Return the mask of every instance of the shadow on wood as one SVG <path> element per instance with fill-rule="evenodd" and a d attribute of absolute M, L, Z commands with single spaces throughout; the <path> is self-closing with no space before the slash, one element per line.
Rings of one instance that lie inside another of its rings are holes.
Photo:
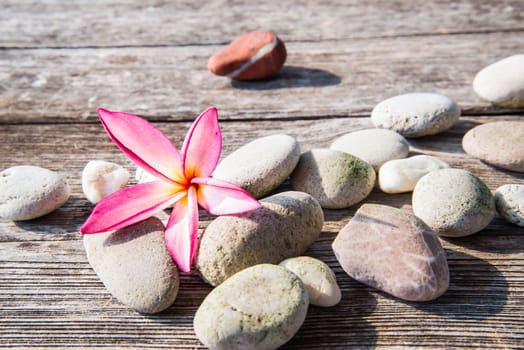
<path fill-rule="evenodd" d="M 283 89 L 290 88 L 313 87 L 322 87 L 338 85 L 341 81 L 340 77 L 326 70 L 309 68 L 297 66 L 284 66 L 278 75 L 271 79 L 255 81 L 242 81 L 232 80 L 231 83 L 233 87 L 243 90 L 260 90 Z"/>

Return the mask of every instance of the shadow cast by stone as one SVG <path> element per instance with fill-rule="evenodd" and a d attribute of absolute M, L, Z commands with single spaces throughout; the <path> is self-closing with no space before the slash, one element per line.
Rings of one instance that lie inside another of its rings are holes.
<path fill-rule="evenodd" d="M 508 284 L 505 278 L 497 268 L 491 264 L 483 260 L 461 252 L 447 250 L 449 269 L 450 267 L 450 285 L 448 290 L 444 295 L 437 299 L 428 303 L 408 303 L 417 309 L 449 318 L 471 320 L 483 320 L 501 312 L 506 304 L 508 296 L 507 297 Z"/>
<path fill-rule="evenodd" d="M 89 215 L 90 211 L 86 211 L 86 205 L 87 201 L 83 197 L 75 196 L 71 196 L 67 202 L 61 207 L 48 214 L 31 220 L 21 221 L 15 221 L 14 224 L 24 230 L 36 233 L 47 234 L 61 234 L 74 233 L 78 232 L 80 228 Z"/>
<path fill-rule="evenodd" d="M 242 81 L 232 80 L 231 83 L 234 88 L 245 90 L 265 90 L 290 88 L 313 87 L 322 87 L 338 85 L 341 81 L 340 77 L 326 70 L 309 68 L 297 66 L 284 66 L 277 76 L 270 79 L 254 81 Z"/>

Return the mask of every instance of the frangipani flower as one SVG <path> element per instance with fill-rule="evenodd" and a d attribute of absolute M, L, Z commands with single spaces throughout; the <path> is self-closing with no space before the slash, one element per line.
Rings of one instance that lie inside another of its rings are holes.
<path fill-rule="evenodd" d="M 198 246 L 198 204 L 214 215 L 226 215 L 235 214 L 259 208 L 261 204 L 245 190 L 231 183 L 210 177 L 216 166 L 221 153 L 222 139 L 218 123 L 217 109 L 211 106 L 196 119 L 185 138 L 181 153 L 161 131 L 144 119 L 131 114 L 98 109 L 99 118 L 112 141 L 132 160 L 139 166 L 157 178 L 158 180 L 127 187 L 105 198 L 99 203 L 81 228 L 83 234 L 106 232 L 119 229 L 141 221 L 173 205 L 173 209 L 166 226 L 165 235 L 166 245 L 171 255 L 181 270 L 185 272 L 190 271 L 192 262 Z"/>

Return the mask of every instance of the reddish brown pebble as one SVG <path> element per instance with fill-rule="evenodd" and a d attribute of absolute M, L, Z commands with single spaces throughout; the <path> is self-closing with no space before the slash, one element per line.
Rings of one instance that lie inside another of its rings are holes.
<path fill-rule="evenodd" d="M 208 67 L 209 71 L 216 75 L 229 77 L 238 80 L 255 80 L 268 78 L 276 75 L 286 60 L 286 49 L 284 44 L 275 34 L 265 31 L 254 31 L 242 35 L 229 44 L 226 48 L 212 56 L 208 62 Z"/>

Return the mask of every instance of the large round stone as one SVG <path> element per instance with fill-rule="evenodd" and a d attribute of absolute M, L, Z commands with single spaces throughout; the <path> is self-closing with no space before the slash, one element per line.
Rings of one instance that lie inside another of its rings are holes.
<path fill-rule="evenodd" d="M 301 191 L 308 193 L 315 197 L 323 208 L 329 208 L 333 209 L 346 208 L 361 201 L 368 196 L 373 189 L 376 177 L 375 173 L 370 164 L 350 154 L 343 152 L 330 149 L 316 149 L 303 153 L 297 166 L 291 177 L 291 185 L 294 190 Z"/>
<path fill-rule="evenodd" d="M 418 137 L 436 134 L 446 130 L 453 126 L 459 119 L 461 112 L 457 104 L 450 98 L 446 96 L 434 93 L 409 93 L 390 98 L 381 102 L 374 107 L 371 114 L 371 120 L 376 127 L 393 130 L 401 134 L 406 137 Z"/>
<path fill-rule="evenodd" d="M 201 239 L 196 265 L 204 280 L 211 284 L 216 286 L 238 271 L 254 265 L 265 263 L 277 264 L 287 258 L 302 255 L 320 234 L 323 224 L 323 212 L 317 201 L 311 196 L 305 193 L 289 191 L 277 194 L 261 200 L 262 207 L 247 213 L 239 215 L 221 216 L 212 221 L 205 230 Z"/>
<path fill-rule="evenodd" d="M 276 349 L 291 339 L 301 326 L 306 316 L 308 307 L 308 292 L 298 277 L 286 269 L 275 265 L 261 264 L 246 269 L 234 275 L 212 291 L 204 300 L 197 311 L 194 318 L 194 330 L 199 340 L 210 349 L 223 350 L 229 350 Z"/>
<path fill-rule="evenodd" d="M 520 121 L 498 121 L 479 125 L 468 131 L 463 137 L 462 144 L 465 152 L 486 162 L 505 169 L 520 172 L 524 172 L 524 122 Z"/>
<path fill-rule="evenodd" d="M 15 166 L 0 172 L 0 217 L 6 219 L 15 221 L 28 220 L 33 219 L 48 214 L 61 206 L 68 200 L 70 192 L 67 184 L 61 175 L 53 171 L 44 168 L 33 166 Z"/>
<path fill-rule="evenodd" d="M 433 171 L 421 178 L 416 185 L 413 192 L 412 203 L 414 213 L 434 230 L 438 235 L 456 237 L 467 236 L 482 230 L 491 222 L 495 214 L 494 199 L 489 189 L 483 181 L 466 170 L 450 168 Z"/>
<path fill-rule="evenodd" d="M 213 177 L 234 183 L 247 190 L 256 198 L 260 198 L 272 191 L 285 181 L 291 173 L 297 164 L 300 156 L 300 148 L 298 142 L 291 136 L 279 134 L 265 137 L 257 139 L 241 147 L 229 155 L 220 162 L 213 173 Z"/>
<path fill-rule="evenodd" d="M 164 232 L 164 226 L 159 219 L 153 217 L 141 222 L 113 232 L 84 235 L 84 245 L 89 262 L 110 293 L 122 303 L 142 313 L 157 313 L 167 308 L 175 301 L 179 286 L 179 277 L 177 268 L 165 245 Z"/>
<path fill-rule="evenodd" d="M 440 296 L 447 290 L 449 283 L 449 271 L 446 256 L 437 236 L 428 226 L 414 215 L 389 206 L 370 204 L 364 204 L 357 212 L 347 225 L 339 232 L 332 245 L 335 256 L 347 274 L 358 281 L 402 299 L 413 301 L 425 301 L 432 300 Z"/>

